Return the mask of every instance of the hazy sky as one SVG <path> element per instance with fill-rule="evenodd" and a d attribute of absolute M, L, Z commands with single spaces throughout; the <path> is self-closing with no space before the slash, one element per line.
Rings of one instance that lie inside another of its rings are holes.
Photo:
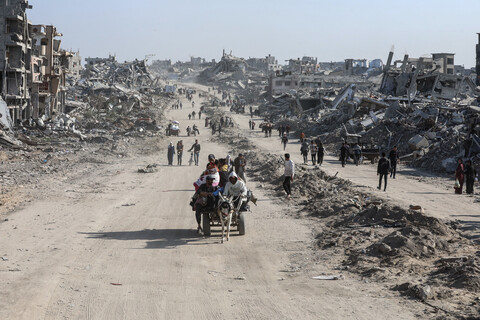
<path fill-rule="evenodd" d="M 400 1 L 382 0 L 270 0 L 236 0 L 169 0 L 29 0 L 34 9 L 28 11 L 28 17 L 35 24 L 54 24 L 63 35 L 62 48 L 80 50 L 82 57 L 116 55 L 120 61 L 143 57 L 148 54 L 155 54 L 155 59 L 189 60 L 191 56 L 220 59 L 223 48 L 240 57 L 263 57 L 270 53 L 281 62 L 287 59 L 308 56 L 318 57 L 319 61 L 340 61 L 347 58 L 380 58 L 385 62 L 391 46 L 395 45 L 395 59 L 402 59 L 405 53 L 417 57 L 436 52 L 456 52 L 455 63 L 471 67 L 475 66 L 475 45 L 478 41 L 480 5 L 480 0 L 428 0 L 404 0 Z"/>

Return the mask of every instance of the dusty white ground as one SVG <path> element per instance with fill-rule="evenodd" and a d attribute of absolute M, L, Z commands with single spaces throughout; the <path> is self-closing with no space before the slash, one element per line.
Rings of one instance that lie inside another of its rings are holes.
<path fill-rule="evenodd" d="M 182 128 L 197 122 L 201 132 L 198 138 L 202 147 L 200 167 L 188 166 L 188 155 L 184 155 L 184 166 L 166 166 L 166 153 L 145 157 L 139 156 L 109 161 L 107 165 L 91 167 L 76 181 L 61 180 L 51 184 L 51 190 L 41 190 L 43 195 L 10 215 L 8 220 L 0 225 L 0 253 L 7 261 L 0 260 L 0 319 L 284 319 L 412 319 L 422 315 L 425 305 L 401 298 L 383 286 L 348 277 L 344 280 L 332 281 L 311 280 L 314 275 L 339 273 L 320 261 L 308 263 L 309 253 L 315 249 L 314 232 L 308 221 L 291 217 L 289 204 L 264 193 L 252 183 L 251 187 L 260 198 L 259 205 L 247 214 L 247 235 L 238 237 L 235 231 L 229 242 L 221 244 L 218 232 L 208 239 L 196 235 L 194 214 L 188 204 L 193 191 L 192 184 L 205 164 L 207 155 L 211 152 L 220 157 L 233 147 L 211 143 L 211 134 L 204 129 L 203 120 L 189 121 L 187 115 L 193 109 L 184 101 L 185 109 L 169 111 L 168 117 L 181 121 Z M 443 217 L 480 212 L 472 199 L 453 195 L 451 190 L 405 178 L 400 172 L 398 178 L 390 183 L 386 196 L 405 204 L 418 204 L 424 206 L 428 213 Z M 324 168 L 332 174 L 339 170 L 342 177 L 352 179 L 355 184 L 376 187 L 376 177 L 373 167 L 367 166 L 342 168 L 328 157 Z M 264 138 L 258 131 L 251 134 L 251 140 L 265 149 L 283 154 L 278 137 Z M 161 163 L 158 172 L 150 174 L 138 174 L 137 169 L 150 163 Z M 242 129 L 248 131 L 247 116 L 234 116 Z M 291 144 L 287 148 L 300 163 L 299 145 Z M 304 261 L 308 268 L 293 268 L 297 259 Z M 182 137 L 185 145 L 190 148 L 194 138 Z"/>

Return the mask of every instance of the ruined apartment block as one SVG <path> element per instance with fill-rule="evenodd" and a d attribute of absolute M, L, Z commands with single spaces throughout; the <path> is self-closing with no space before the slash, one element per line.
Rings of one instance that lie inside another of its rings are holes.
<path fill-rule="evenodd" d="M 50 118 L 64 112 L 66 97 L 66 76 L 80 77 L 82 68 L 80 55 L 60 49 L 61 41 L 57 38 L 62 35 L 57 32 L 55 26 L 33 25 L 27 18 L 26 10 L 32 8 L 26 0 L 0 0 L 0 81 L 1 95 L 8 107 L 10 115 L 15 125 L 42 117 Z"/>
<path fill-rule="evenodd" d="M 29 32 L 29 22 L 27 19 L 26 10 L 31 8 L 27 0 L 0 0 L 0 81 L 1 95 L 7 104 L 11 116 L 15 124 L 24 119 L 29 117 L 28 111 L 30 104 L 30 93 L 28 89 L 28 81 L 31 74 L 31 58 L 32 44 Z"/>

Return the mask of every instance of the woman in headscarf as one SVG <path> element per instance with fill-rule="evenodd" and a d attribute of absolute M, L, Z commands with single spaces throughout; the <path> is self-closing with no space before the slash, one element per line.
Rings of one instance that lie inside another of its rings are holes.
<path fill-rule="evenodd" d="M 455 193 L 458 194 L 462 194 L 462 192 L 464 181 L 464 168 L 463 161 L 462 159 L 458 159 L 458 165 L 455 172 L 455 176 L 456 180 L 455 185 Z M 458 184 L 457 182 L 458 180 Z"/>
<path fill-rule="evenodd" d="M 173 161 L 175 152 L 175 148 L 172 141 L 169 145 L 168 148 L 167 156 L 168 160 L 168 165 L 173 165 Z"/>

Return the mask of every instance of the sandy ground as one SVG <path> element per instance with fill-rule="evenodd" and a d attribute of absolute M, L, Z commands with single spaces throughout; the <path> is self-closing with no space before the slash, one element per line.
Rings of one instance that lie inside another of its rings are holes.
<path fill-rule="evenodd" d="M 285 202 L 265 194 L 253 184 L 249 185 L 260 199 L 259 205 L 247 214 L 247 235 L 238 237 L 235 231 L 229 242 L 220 245 L 219 228 L 215 228 L 212 238 L 204 238 L 196 234 L 194 215 L 188 204 L 193 191 L 192 184 L 201 172 L 200 167 L 188 166 L 188 156 L 184 154 L 184 166 L 166 166 L 166 152 L 152 156 L 135 156 L 125 159 L 111 159 L 105 164 L 86 169 L 74 180 L 58 180 L 47 190 L 35 191 L 42 195 L 13 213 L 0 226 L 0 296 L 0 319 L 277 319 L 409 319 L 419 318 L 426 307 L 420 303 L 404 299 L 381 285 L 347 277 L 338 281 L 321 281 L 310 279 L 316 275 L 338 273 L 321 260 L 311 261 L 310 254 L 314 248 L 314 232 L 308 220 L 298 219 L 289 214 L 291 208 Z M 187 120 L 191 107 L 184 101 L 184 110 L 170 110 L 167 117 L 181 121 L 183 128 L 196 122 L 200 129 L 201 163 L 203 167 L 209 152 L 222 157 L 232 146 L 213 144 L 203 125 L 203 120 Z M 412 181 L 401 177 L 393 183 L 386 196 L 393 197 L 398 194 L 399 200 L 423 205 L 429 194 L 408 194 Z M 371 185 L 370 166 L 362 166 L 361 172 L 352 167 L 342 171 L 342 175 L 354 174 L 362 185 Z M 283 153 L 276 138 L 266 139 L 254 132 L 252 140 L 262 146 Z M 137 169 L 151 163 L 161 164 L 157 173 L 139 174 Z M 248 118 L 235 116 L 244 130 Z M 185 145 L 190 148 L 194 137 L 182 137 Z M 447 190 L 439 190 L 446 195 L 442 201 L 447 205 L 451 196 Z M 338 171 L 338 164 L 325 165 L 327 170 Z M 298 150 L 297 145 L 290 145 L 288 151 Z M 466 204 L 464 212 L 470 210 L 472 204 Z"/>

